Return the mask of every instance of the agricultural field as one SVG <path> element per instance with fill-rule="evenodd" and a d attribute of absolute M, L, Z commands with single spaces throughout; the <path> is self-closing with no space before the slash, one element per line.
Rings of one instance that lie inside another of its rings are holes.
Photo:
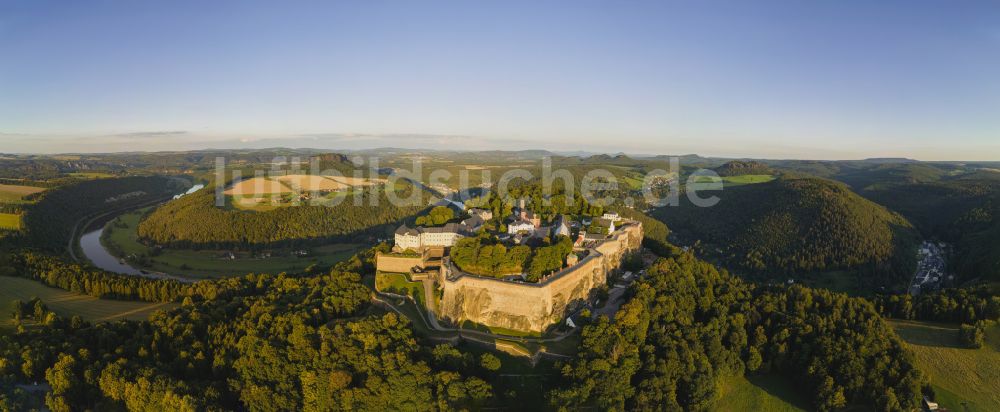
<path fill-rule="evenodd" d="M 961 346 L 958 339 L 958 327 L 954 325 L 926 322 L 891 320 L 890 323 L 914 354 L 917 366 L 928 375 L 935 392 L 936 400 L 941 406 L 953 411 L 993 411 L 1000 410 L 1000 326 L 994 325 L 986 329 L 986 345 L 978 349 L 968 349 Z"/>
<path fill-rule="evenodd" d="M 273 178 L 287 186 L 293 188 L 299 191 L 336 191 L 346 189 L 350 186 L 334 179 L 330 177 L 313 175 L 287 175 Z"/>
<path fill-rule="evenodd" d="M 170 310 L 178 305 L 171 303 L 156 303 L 102 299 L 46 286 L 36 281 L 18 277 L 0 276 L 0 309 L 4 309 L 0 314 L 0 329 L 5 329 L 11 326 L 9 315 L 12 302 L 16 300 L 28 301 L 36 297 L 40 299 L 47 305 L 49 309 L 61 316 L 69 317 L 77 315 L 88 321 L 109 321 L 122 319 L 135 320 L 144 320 L 157 310 Z"/>
<path fill-rule="evenodd" d="M 137 225 L 147 208 L 122 215 L 105 226 L 106 235 L 101 240 L 112 254 L 147 256 L 150 264 L 142 267 L 153 271 L 181 275 L 194 278 L 216 278 L 249 273 L 266 273 L 299 272 L 313 265 L 329 266 L 349 258 L 359 251 L 363 245 L 345 243 L 332 244 L 308 248 L 306 256 L 294 256 L 288 251 L 274 251 L 270 257 L 255 256 L 248 252 L 233 252 L 234 259 L 229 258 L 230 251 L 210 250 L 163 249 L 157 253 L 137 240 Z"/>
<path fill-rule="evenodd" d="M 249 179 L 243 180 L 230 186 L 223 194 L 234 196 L 261 195 L 289 193 L 294 192 L 291 188 L 280 181 L 262 177 L 257 177 Z"/>
<path fill-rule="evenodd" d="M 789 381 L 780 377 L 768 375 L 761 376 L 743 376 L 727 377 L 722 379 L 719 386 L 719 397 L 709 410 L 717 411 L 806 411 L 811 409 L 808 399 L 794 389 Z"/>
<path fill-rule="evenodd" d="M 32 194 L 41 192 L 46 190 L 46 188 L 30 186 L 14 185 L 0 184 L 0 203 L 24 203 L 24 197 Z"/>
<path fill-rule="evenodd" d="M 11 230 L 19 230 L 21 227 L 21 214 L 0 213 L 0 229 Z"/>
<path fill-rule="evenodd" d="M 337 176 L 303 175 L 285 175 L 274 177 L 257 177 L 241 181 L 228 188 L 224 193 L 229 196 L 227 202 L 230 207 L 242 210 L 262 212 L 303 202 L 321 202 L 325 200 L 333 201 L 338 198 L 346 196 L 362 188 L 386 183 L 386 179 L 372 178 L 361 178 Z M 311 192 L 320 192 L 322 197 L 313 200 Z"/>

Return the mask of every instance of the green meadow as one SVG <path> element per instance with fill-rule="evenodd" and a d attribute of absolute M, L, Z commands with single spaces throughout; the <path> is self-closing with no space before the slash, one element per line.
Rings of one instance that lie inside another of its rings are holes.
<path fill-rule="evenodd" d="M 25 302 L 37 297 L 43 301 L 49 309 L 61 316 L 68 317 L 78 315 L 89 321 L 109 321 L 122 319 L 135 320 L 144 320 L 157 310 L 169 310 L 178 305 L 171 303 L 156 303 L 102 299 L 46 286 L 36 281 L 18 277 L 0 276 L 0 309 L 4 309 L 0 314 L 0 329 L 5 329 L 11 327 L 11 320 L 10 315 L 13 301 L 20 300 Z"/>
<path fill-rule="evenodd" d="M 928 375 L 935 392 L 937 402 L 943 407 L 953 411 L 1000 411 L 1000 328 L 996 325 L 988 327 L 986 345 L 978 349 L 966 349 L 959 344 L 957 326 L 939 323 L 893 320 L 889 322 L 905 341 L 915 356 L 917 366 Z"/>
<path fill-rule="evenodd" d="M 736 376 L 723 378 L 720 383 L 718 398 L 709 410 L 722 412 L 735 411 L 770 411 L 781 412 L 806 411 L 811 409 L 808 398 L 797 392 L 790 381 L 782 377 L 770 375 L 756 375 L 754 376 Z"/>

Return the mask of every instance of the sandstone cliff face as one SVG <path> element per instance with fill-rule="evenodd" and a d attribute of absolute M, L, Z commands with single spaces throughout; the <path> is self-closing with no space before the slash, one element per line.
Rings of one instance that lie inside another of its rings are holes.
<path fill-rule="evenodd" d="M 554 323 L 561 322 L 568 313 L 588 299 L 591 291 L 595 288 L 606 283 L 608 274 L 619 267 L 623 257 L 628 253 L 636 251 L 640 248 L 643 234 L 641 224 L 636 222 L 623 227 L 610 239 L 592 249 L 590 254 L 577 264 L 558 273 L 538 284 L 523 284 L 466 275 L 448 279 L 455 276 L 453 267 L 443 267 L 438 282 L 444 293 L 437 313 L 440 318 L 459 324 L 467 320 L 493 327 L 540 332 Z"/>

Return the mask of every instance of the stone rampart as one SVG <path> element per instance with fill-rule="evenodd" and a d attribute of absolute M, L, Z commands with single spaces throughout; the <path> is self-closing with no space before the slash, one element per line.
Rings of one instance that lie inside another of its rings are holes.
<path fill-rule="evenodd" d="M 483 325 L 517 330 L 541 332 L 554 323 L 560 322 L 574 309 L 589 299 L 592 290 L 606 283 L 608 274 L 620 267 L 622 259 L 626 254 L 639 250 L 643 235 L 641 222 L 629 222 L 613 233 L 609 238 L 589 249 L 589 255 L 576 264 L 547 277 L 538 283 L 523 283 L 466 274 L 447 261 L 442 265 L 437 282 L 444 292 L 437 313 L 440 318 L 459 324 L 467 320 Z"/>

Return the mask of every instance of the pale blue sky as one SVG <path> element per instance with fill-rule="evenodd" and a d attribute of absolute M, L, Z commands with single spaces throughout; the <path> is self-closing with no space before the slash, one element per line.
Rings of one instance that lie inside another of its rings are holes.
<path fill-rule="evenodd" d="M 685 1 L 681 2 L 543 1 L 522 2 L 434 1 L 279 2 L 223 1 L 72 1 L 0 0 L 0 152 L 59 152 L 281 146 L 330 148 L 399 147 L 544 149 L 794 158 L 847 158 L 905 156 L 926 159 L 1000 160 L 1000 1 Z"/>

